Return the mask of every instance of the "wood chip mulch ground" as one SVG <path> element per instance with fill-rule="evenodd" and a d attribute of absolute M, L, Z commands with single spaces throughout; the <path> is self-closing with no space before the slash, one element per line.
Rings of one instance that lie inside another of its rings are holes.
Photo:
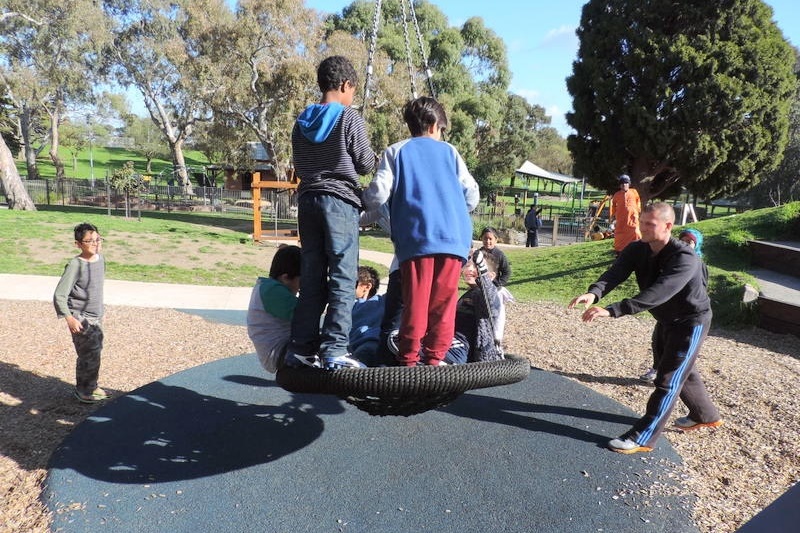
<path fill-rule="evenodd" d="M 669 430 L 664 436 L 686 461 L 679 473 L 687 494 L 695 494 L 694 520 L 703 533 L 733 532 L 800 479 L 800 341 L 795 337 L 749 328 L 736 331 L 712 331 L 702 350 L 699 365 L 710 393 L 722 412 L 725 424 L 719 429 L 681 433 Z M 47 302 L 0 301 L 5 326 L 0 331 L 0 532 L 47 532 L 51 520 L 39 499 L 49 456 L 68 433 L 97 407 L 80 404 L 71 398 L 75 359 L 69 333 Z M 571 378 L 641 413 L 651 387 L 637 379 L 650 362 L 649 342 L 653 324 L 650 319 L 633 317 L 582 324 L 578 313 L 552 304 L 511 304 L 506 329 L 506 351 L 528 356 L 534 366 Z M 253 351 L 244 327 L 208 323 L 203 319 L 167 309 L 108 307 L 105 321 L 106 341 L 101 371 L 101 385 L 116 396 L 173 373 L 217 359 Z M 679 404 L 673 417 L 686 414 Z"/>

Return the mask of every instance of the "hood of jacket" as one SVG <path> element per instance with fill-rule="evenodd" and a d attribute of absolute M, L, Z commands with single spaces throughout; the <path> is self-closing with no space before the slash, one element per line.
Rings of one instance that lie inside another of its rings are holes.
<path fill-rule="evenodd" d="M 313 104 L 309 106 L 301 113 L 297 119 L 297 123 L 303 136 L 310 142 L 317 144 L 324 142 L 328 137 L 336 124 L 345 107 L 338 102 L 332 102 L 325 104 Z"/>

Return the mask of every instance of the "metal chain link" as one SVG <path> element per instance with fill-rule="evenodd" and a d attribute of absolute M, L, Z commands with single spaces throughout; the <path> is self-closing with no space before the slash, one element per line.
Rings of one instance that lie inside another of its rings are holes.
<path fill-rule="evenodd" d="M 406 52 L 406 58 L 407 66 L 411 87 L 411 92 L 414 99 L 418 98 L 418 94 L 416 86 L 416 82 L 413 69 L 411 48 L 408 30 L 406 6 L 406 0 L 400 0 L 400 3 L 402 11 L 402 21 Z M 413 4 L 411 8 L 413 10 Z"/>
<path fill-rule="evenodd" d="M 370 87 L 373 75 L 373 65 L 379 27 L 381 10 L 381 0 L 376 0 L 376 5 L 373 17 L 373 22 L 372 33 L 368 53 L 367 70 L 365 79 L 363 103 L 361 111 L 362 118 L 365 116 L 370 94 Z"/>
<path fill-rule="evenodd" d="M 415 29 L 420 53 L 428 84 L 431 97 L 436 98 L 436 93 L 433 81 L 433 75 L 428 63 L 420 29 L 413 4 L 413 0 L 410 0 L 409 4 L 410 6 L 410 12 Z"/>

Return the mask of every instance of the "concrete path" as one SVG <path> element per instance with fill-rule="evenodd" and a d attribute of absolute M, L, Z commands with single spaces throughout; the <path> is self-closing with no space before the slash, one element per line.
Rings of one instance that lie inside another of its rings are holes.
<path fill-rule="evenodd" d="M 180 309 L 247 310 L 252 287 L 228 287 L 136 282 L 106 279 L 104 286 L 104 299 L 106 305 L 122 305 L 140 307 L 168 307 Z M 0 274 L 0 295 L 2 299 L 17 300 L 52 301 L 54 290 L 59 280 L 59 276 Z M 372 251 L 360 251 L 360 257 L 388 267 L 394 254 Z M 381 286 L 385 289 L 385 279 Z"/>

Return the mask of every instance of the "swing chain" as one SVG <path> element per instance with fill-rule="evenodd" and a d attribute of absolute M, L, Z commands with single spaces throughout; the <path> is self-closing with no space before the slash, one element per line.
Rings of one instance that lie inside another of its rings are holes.
<path fill-rule="evenodd" d="M 374 71 L 374 57 L 377 46 L 377 41 L 381 15 L 381 0 L 376 0 L 375 10 L 373 15 L 372 32 L 369 46 L 366 77 L 364 87 L 363 105 L 361 111 L 362 117 L 365 116 L 371 91 Z M 436 93 L 434 85 L 432 72 L 425 51 L 422 35 L 414 7 L 414 0 L 408 0 L 410 16 L 414 26 L 420 55 L 428 86 L 431 97 L 436 98 Z M 400 0 L 403 20 L 403 29 L 405 41 L 407 64 L 413 98 L 417 98 L 418 94 L 413 70 L 411 48 L 407 22 L 406 0 Z"/>
<path fill-rule="evenodd" d="M 433 82 L 433 77 L 425 51 L 421 32 L 413 4 L 413 0 L 410 0 L 409 3 L 412 20 L 415 28 L 419 50 L 428 84 L 431 97 L 436 98 L 436 93 Z"/>
<path fill-rule="evenodd" d="M 411 86 L 411 92 L 414 99 L 418 98 L 418 94 L 416 86 L 416 82 L 413 70 L 412 59 L 412 55 L 409 36 L 407 19 L 406 4 L 406 0 L 400 0 L 400 3 L 402 11 L 402 21 L 406 52 L 406 58 L 407 68 Z"/>
<path fill-rule="evenodd" d="M 378 31 L 380 22 L 381 4 L 381 0 L 376 0 L 376 5 L 373 17 L 372 35 L 371 36 L 368 54 L 367 69 L 365 80 L 363 103 L 361 111 L 362 117 L 365 116 L 369 98 L 371 82 L 373 74 L 373 68 L 374 58 L 377 42 Z"/>

